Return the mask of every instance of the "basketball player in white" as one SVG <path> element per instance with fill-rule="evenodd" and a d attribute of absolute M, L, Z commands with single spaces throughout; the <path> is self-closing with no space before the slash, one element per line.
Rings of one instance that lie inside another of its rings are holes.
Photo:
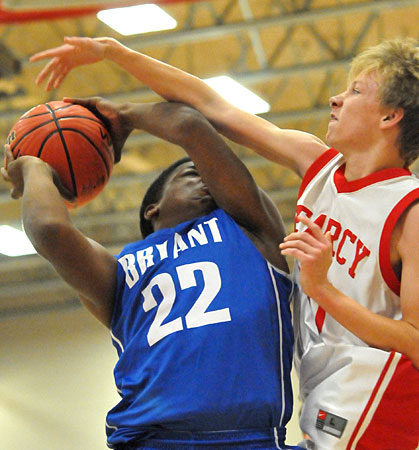
<path fill-rule="evenodd" d="M 414 39 L 387 41 L 362 53 L 353 62 L 346 91 L 330 99 L 331 112 L 326 144 L 317 137 L 301 131 L 281 129 L 261 118 L 247 113 L 229 104 L 200 79 L 128 48 L 109 38 L 65 38 L 65 45 L 33 55 L 31 61 L 52 58 L 36 79 L 38 84 L 47 79 L 47 90 L 59 86 L 69 71 L 76 66 L 108 59 L 118 64 L 166 99 L 187 103 L 202 112 L 222 134 L 238 143 L 249 147 L 268 159 L 291 169 L 303 178 L 297 209 L 296 232 L 287 237 L 281 247 L 283 253 L 298 259 L 296 274 L 303 290 L 295 305 L 297 332 L 296 360 L 300 376 L 300 390 L 304 404 L 301 416 L 301 427 L 312 439 L 316 449 L 374 449 L 401 450 L 416 449 L 419 439 L 419 280 L 417 273 L 419 264 L 419 181 L 406 167 L 417 159 L 419 150 L 419 50 Z"/>

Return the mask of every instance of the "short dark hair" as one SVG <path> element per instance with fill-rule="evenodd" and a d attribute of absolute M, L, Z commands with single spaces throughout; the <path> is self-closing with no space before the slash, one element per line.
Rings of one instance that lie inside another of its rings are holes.
<path fill-rule="evenodd" d="M 173 163 L 168 167 L 161 172 L 158 176 L 151 184 L 148 188 L 144 196 L 140 209 L 139 214 L 140 224 L 140 228 L 143 238 L 145 238 L 154 231 L 151 221 L 146 219 L 144 215 L 147 207 L 151 204 L 156 203 L 161 199 L 164 187 L 167 180 L 174 170 L 181 165 L 192 160 L 188 157 L 183 158 L 178 160 Z"/>

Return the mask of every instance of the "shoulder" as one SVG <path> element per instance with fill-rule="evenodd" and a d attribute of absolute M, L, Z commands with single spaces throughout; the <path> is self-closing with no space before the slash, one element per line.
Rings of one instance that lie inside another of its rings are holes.
<path fill-rule="evenodd" d="M 418 238 L 419 226 L 419 198 L 417 198 L 404 210 L 395 226 L 392 237 L 392 247 L 395 251 L 397 259 L 403 260 L 407 256 L 419 251 L 419 242 Z"/>
<path fill-rule="evenodd" d="M 344 162 L 343 155 L 333 148 L 329 148 L 317 156 L 311 163 L 307 168 L 304 174 L 300 187 L 298 197 L 300 197 L 309 184 L 317 177 L 320 175 L 325 176 L 329 176 L 333 169 L 341 166 Z"/>
<path fill-rule="evenodd" d="M 418 198 L 411 204 L 410 204 L 401 216 L 396 226 L 395 230 L 399 230 L 400 235 L 400 239 L 404 240 L 412 238 L 414 239 L 414 242 L 419 244 L 418 238 L 419 224 L 419 198 Z"/>

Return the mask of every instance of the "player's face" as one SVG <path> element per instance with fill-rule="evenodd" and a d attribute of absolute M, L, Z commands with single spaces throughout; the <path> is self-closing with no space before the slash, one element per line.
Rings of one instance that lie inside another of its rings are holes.
<path fill-rule="evenodd" d="M 330 99 L 330 105 L 332 109 L 326 139 L 329 145 L 344 153 L 351 150 L 360 151 L 370 148 L 376 143 L 379 136 L 381 120 L 385 112 L 379 101 L 379 85 L 374 74 L 363 74 L 354 79 L 343 93 L 335 96 Z"/>
<path fill-rule="evenodd" d="M 165 184 L 162 197 L 158 204 L 159 210 L 159 219 L 165 227 L 170 227 L 182 222 L 207 214 L 214 209 L 216 205 L 207 187 L 202 180 L 195 167 L 193 162 L 186 162 L 175 169 L 175 170 L 168 179 Z"/>

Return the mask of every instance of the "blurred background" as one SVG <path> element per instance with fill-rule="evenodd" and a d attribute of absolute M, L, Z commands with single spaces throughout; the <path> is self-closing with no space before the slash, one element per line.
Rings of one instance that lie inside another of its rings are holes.
<path fill-rule="evenodd" d="M 419 0 L 260 0 L 166 1 L 152 2 L 170 17 L 169 29 L 158 31 L 134 30 L 133 34 L 126 34 L 127 21 L 118 32 L 97 13 L 110 8 L 134 6 L 151 2 L 89 0 L 0 0 L 0 134 L 4 142 L 11 127 L 23 113 L 35 105 L 67 96 L 84 97 L 98 95 L 117 101 L 146 102 L 159 100 L 156 95 L 110 61 L 79 68 L 68 76 L 59 89 L 48 93 L 33 83 L 44 63 L 29 64 L 28 57 L 34 53 L 63 43 L 64 36 L 114 37 L 129 47 L 178 67 L 205 79 L 227 76 L 262 99 L 255 112 L 283 128 L 297 128 L 324 138 L 329 118 L 328 98 L 345 89 L 347 68 L 354 54 L 387 38 L 410 36 L 418 38 Z M 116 360 L 108 331 L 82 309 L 74 292 L 63 284 L 45 261 L 36 255 L 9 256 L 0 252 L 0 423 L 1 447 L 10 450 L 40 450 L 105 449 L 104 416 L 119 398 L 113 388 L 112 370 Z M 140 238 L 138 226 L 138 207 L 145 189 L 160 170 L 183 154 L 181 149 L 137 131 L 128 139 L 122 160 L 115 168 L 111 179 L 104 191 L 88 205 L 71 212 L 74 222 L 83 233 L 117 253 L 123 244 Z M 231 144 L 234 150 L 248 166 L 258 182 L 276 201 L 290 231 L 300 181 L 294 174 L 259 157 L 247 149 Z M 20 230 L 20 202 L 10 199 L 7 184 L 0 180 L 0 234 L 6 235 L 6 226 Z M 287 439 L 289 443 L 296 443 L 301 437 L 298 427 L 298 386 L 295 382 L 297 403 Z M 417 163 L 412 169 L 417 172 L 419 167 Z"/>

